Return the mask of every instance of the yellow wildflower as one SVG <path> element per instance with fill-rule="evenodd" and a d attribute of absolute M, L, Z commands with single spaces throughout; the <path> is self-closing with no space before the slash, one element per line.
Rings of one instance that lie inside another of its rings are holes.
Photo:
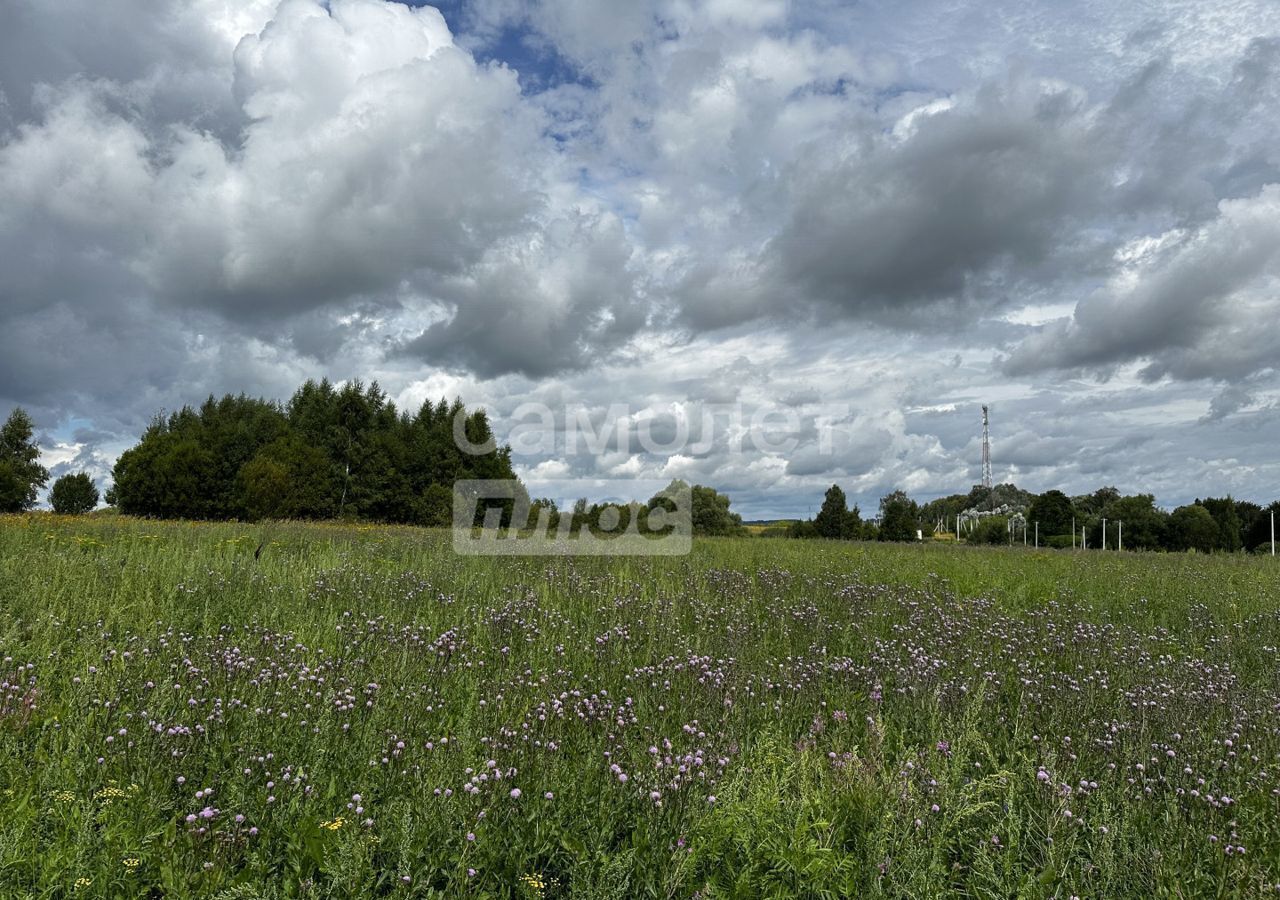
<path fill-rule="evenodd" d="M 334 831 L 341 829 L 345 825 L 345 821 L 340 815 L 331 821 L 322 823 L 321 823 L 320 827 L 327 830 Z"/>
<path fill-rule="evenodd" d="M 520 882 L 534 898 L 541 898 L 545 897 L 547 888 L 558 885 L 558 881 L 553 877 L 545 877 L 536 873 L 528 873 L 520 877 Z"/>
<path fill-rule="evenodd" d="M 94 799 L 101 802 L 103 806 L 107 806 L 111 804 L 113 800 L 126 797 L 126 792 L 115 785 L 110 785 L 94 793 Z"/>

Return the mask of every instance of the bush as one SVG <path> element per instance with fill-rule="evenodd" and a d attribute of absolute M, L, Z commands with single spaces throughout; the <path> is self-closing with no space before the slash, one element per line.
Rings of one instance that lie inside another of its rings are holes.
<path fill-rule="evenodd" d="M 979 544 L 1002 545 L 1009 543 L 1008 520 L 1001 516 L 992 516 L 981 519 L 967 536 L 968 542 Z"/>

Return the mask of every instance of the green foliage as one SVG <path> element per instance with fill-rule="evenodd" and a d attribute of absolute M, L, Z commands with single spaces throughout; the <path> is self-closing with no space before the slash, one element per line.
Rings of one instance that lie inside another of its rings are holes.
<path fill-rule="evenodd" d="M 1007 518 L 1002 516 L 989 516 L 979 519 L 970 532 L 965 536 L 968 543 L 994 545 L 1005 545 L 1010 543 L 1009 523 Z"/>
<path fill-rule="evenodd" d="M 1209 511 L 1218 528 L 1218 535 L 1214 543 L 1214 549 L 1233 552 L 1243 549 L 1242 521 L 1237 511 L 1237 502 L 1228 495 L 1224 498 L 1212 498 L 1198 499 L 1194 502 Z"/>
<path fill-rule="evenodd" d="M 1217 545 L 1219 538 L 1219 527 L 1209 510 L 1198 503 L 1177 508 L 1171 515 L 1169 529 L 1171 549 L 1180 550 L 1194 550 L 1207 553 L 1212 551 Z"/>
<path fill-rule="evenodd" d="M 452 486 L 456 479 L 515 479 L 508 448 L 497 448 L 484 411 L 467 411 L 460 402 L 423 405 L 415 416 L 400 413 L 376 384 L 348 383 L 336 389 L 326 381 L 307 381 L 284 407 L 265 400 L 228 396 L 154 420 L 138 444 L 121 455 L 115 466 L 111 501 L 127 514 L 164 518 L 229 519 L 292 518 L 316 519 L 333 517 L 438 525 L 452 522 Z"/>
<path fill-rule="evenodd" d="M 805 520 L 793 522 L 787 529 L 787 537 L 795 539 L 815 539 L 820 537 L 814 522 Z"/>
<path fill-rule="evenodd" d="M 1050 490 L 1036 497 L 1032 502 L 1026 515 L 1029 524 L 1039 522 L 1039 530 L 1042 540 L 1055 535 L 1067 535 L 1071 533 L 1076 512 L 1070 500 L 1061 490 Z"/>
<path fill-rule="evenodd" d="M 99 492 L 87 472 L 63 475 L 55 481 L 50 493 L 50 501 L 53 511 L 60 514 L 78 515 L 86 513 L 94 509 L 99 501 Z"/>
<path fill-rule="evenodd" d="M 814 530 L 819 537 L 834 539 L 857 539 L 861 537 L 861 522 L 859 510 L 856 505 L 849 510 L 844 492 L 836 485 L 832 485 L 826 493 L 823 504 L 813 522 Z"/>
<path fill-rule="evenodd" d="M 50 474 L 39 462 L 39 450 L 34 440 L 34 424 L 25 410 L 19 407 L 14 409 L 0 429 L 0 513 L 21 511 L 32 508 L 35 504 L 39 489 L 46 485 Z"/>
<path fill-rule="evenodd" d="M 729 509 L 731 502 L 727 495 L 719 493 L 713 488 L 695 484 L 692 488 L 691 506 L 694 535 L 717 536 L 729 536 L 743 533 L 741 517 Z"/>
<path fill-rule="evenodd" d="M 1109 521 L 1106 539 L 1107 549 L 1117 548 L 1122 539 L 1124 550 L 1155 550 L 1167 546 L 1168 515 L 1155 506 L 1153 495 L 1144 494 L 1120 497 L 1107 504 L 1101 514 Z M 1100 521 L 1094 521 L 1089 531 L 1091 546 L 1102 547 L 1102 531 Z"/>
<path fill-rule="evenodd" d="M 1119 490 L 1113 486 L 1108 486 L 1099 489 L 1092 494 L 1082 495 L 1072 498 L 1072 503 L 1081 517 L 1100 516 L 1107 505 L 1116 501 L 1122 496 Z"/>
<path fill-rule="evenodd" d="M 1035 495 L 1018 487 L 1012 483 L 1000 483 L 988 489 L 976 484 L 969 493 L 964 509 L 975 508 L 981 510 L 991 510 L 1005 505 L 1015 510 L 1026 510 L 1035 499 Z"/>
<path fill-rule="evenodd" d="M 1248 524 L 1243 537 L 1245 547 L 1249 552 L 1270 551 L 1271 541 L 1272 515 L 1280 520 L 1280 501 L 1276 501 L 1264 508 L 1258 508 L 1256 514 L 1249 517 Z"/>
<path fill-rule="evenodd" d="M 877 538 L 881 541 L 912 541 L 917 539 L 917 530 L 925 530 L 920 520 L 920 512 L 918 504 L 909 498 L 903 490 L 897 490 L 881 499 L 879 528 Z M 927 531 L 932 532 L 931 524 Z"/>
<path fill-rule="evenodd" d="M 691 496 L 691 513 L 693 534 L 701 536 L 733 536 L 745 534 L 740 515 L 730 511 L 731 500 L 727 495 L 719 493 L 713 488 L 701 485 L 688 486 L 686 482 L 677 479 L 649 500 L 647 509 L 652 510 L 660 506 L 669 510 L 675 510 L 675 503 L 670 497 L 689 489 Z M 625 509 L 619 509 L 624 519 L 633 513 Z M 641 514 L 637 509 L 634 514 Z"/>
<path fill-rule="evenodd" d="M 334 490 L 331 466 L 323 451 L 306 443 L 297 434 L 286 434 L 260 449 L 236 474 L 241 501 L 248 518 L 326 518 L 334 514 L 331 500 Z"/>

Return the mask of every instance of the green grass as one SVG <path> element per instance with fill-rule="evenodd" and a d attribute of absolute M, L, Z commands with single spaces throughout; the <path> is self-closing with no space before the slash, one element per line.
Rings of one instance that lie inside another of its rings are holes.
<path fill-rule="evenodd" d="M 698 540 L 688 558 L 482 558 L 454 556 L 447 534 L 416 529 L 325 525 L 216 525 L 34 515 L 0 521 L 0 897 L 176 897 L 1248 897 L 1273 894 L 1280 879 L 1280 568 L 1273 559 L 798 542 L 759 538 Z"/>

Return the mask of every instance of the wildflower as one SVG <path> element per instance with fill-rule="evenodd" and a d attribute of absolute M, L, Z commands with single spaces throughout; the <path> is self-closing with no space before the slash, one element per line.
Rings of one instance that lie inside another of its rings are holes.
<path fill-rule="evenodd" d="M 138 858 L 134 857 L 127 857 L 122 860 L 122 864 L 128 874 L 133 874 L 140 865 L 142 861 Z"/>
<path fill-rule="evenodd" d="M 74 890 L 81 890 L 89 887 L 92 883 L 92 879 L 84 877 L 79 877 L 74 881 L 73 886 Z"/>
<path fill-rule="evenodd" d="M 522 791 L 518 788 L 513 788 L 510 792 L 510 796 L 513 800 L 517 800 L 521 797 Z"/>
<path fill-rule="evenodd" d="M 328 822 L 321 823 L 320 828 L 331 831 L 336 831 L 342 828 L 346 821 L 340 816 Z"/>

